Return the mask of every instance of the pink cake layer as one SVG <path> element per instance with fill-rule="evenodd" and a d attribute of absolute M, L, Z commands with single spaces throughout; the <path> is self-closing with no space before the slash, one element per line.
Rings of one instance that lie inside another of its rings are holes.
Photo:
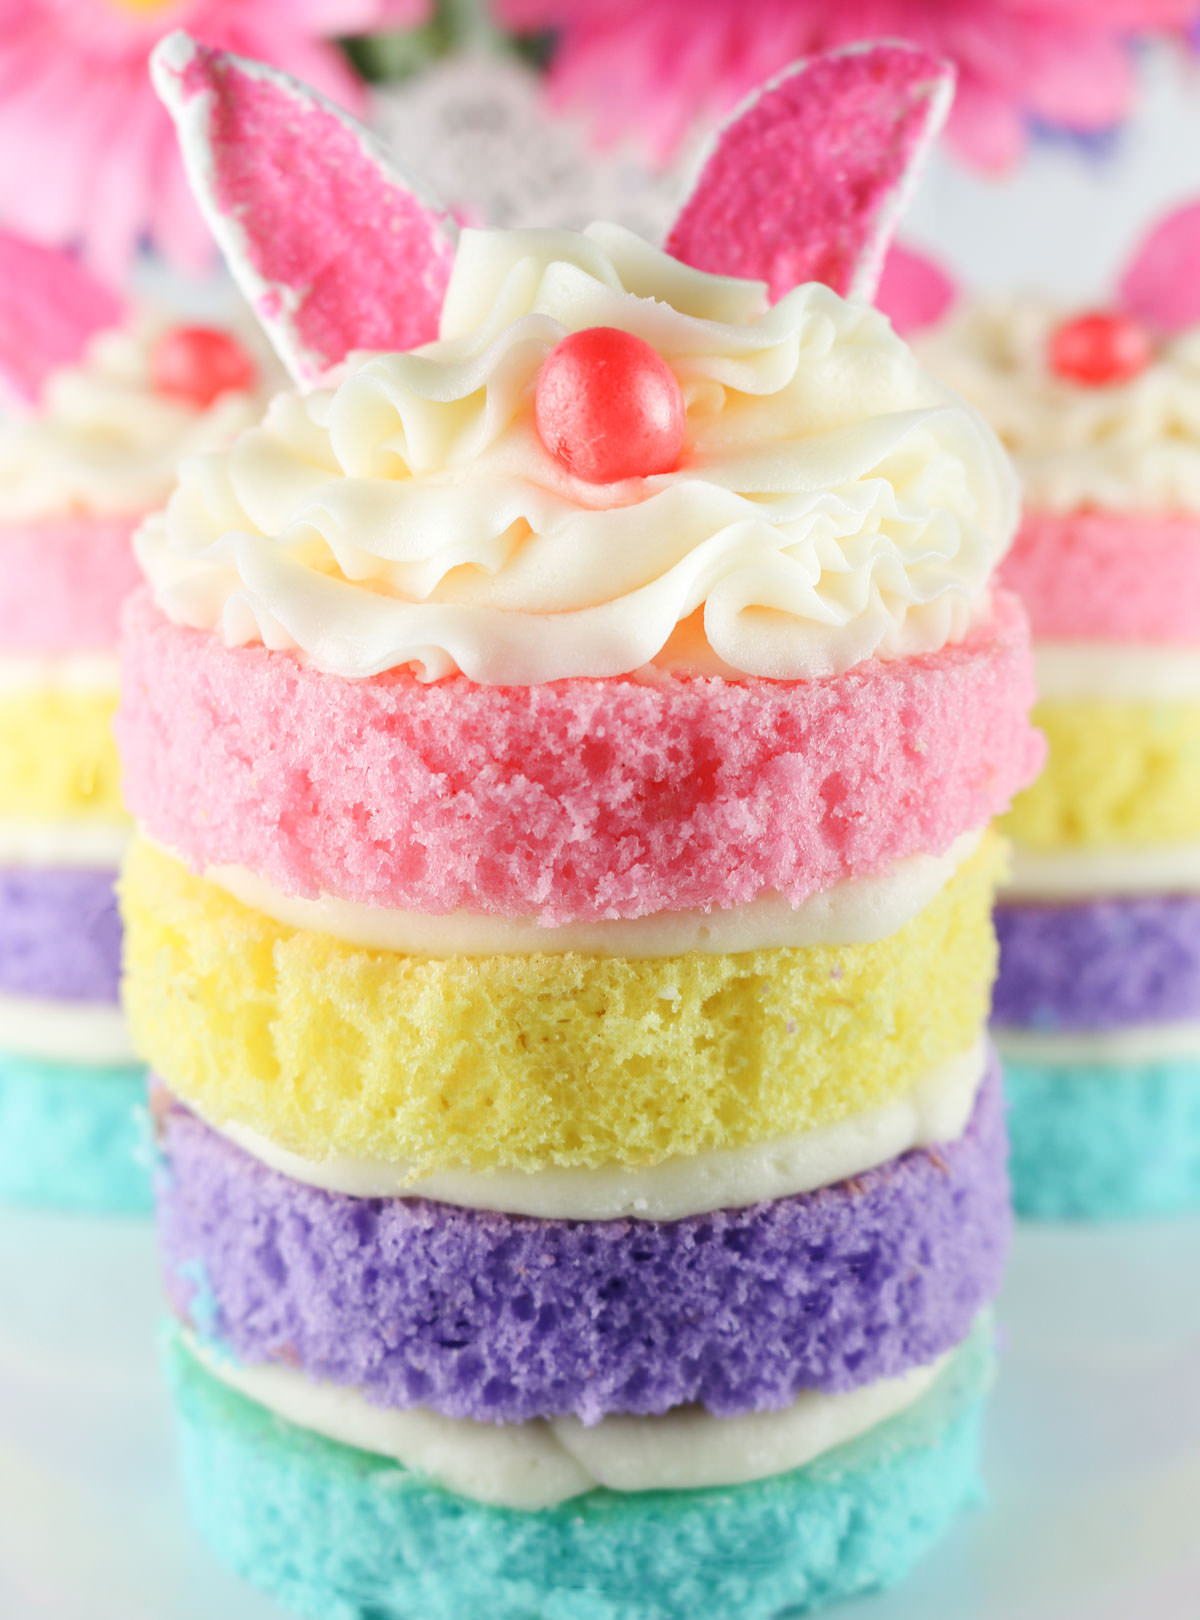
<path fill-rule="evenodd" d="M 1200 519 L 1185 515 L 1122 514 L 1082 511 L 1068 514 L 1032 513 L 1027 515 L 1016 542 L 1001 568 L 1001 580 L 1024 600 L 1037 638 L 1200 643 Z"/>
<path fill-rule="evenodd" d="M 121 604 L 138 583 L 139 576 L 130 541 L 140 515 L 112 516 L 69 515 L 0 525 L 0 656 L 58 655 L 112 652 L 118 641 Z"/>
<path fill-rule="evenodd" d="M 196 865 L 242 864 L 287 891 L 432 913 L 465 909 L 559 922 L 738 904 L 775 889 L 794 901 L 917 852 L 937 852 L 1002 810 L 1040 766 L 1043 745 L 1026 718 L 1034 690 L 1026 620 L 1014 598 L 1000 596 L 991 621 L 958 646 L 907 662 L 869 662 L 836 679 L 805 683 L 670 676 L 566 681 L 533 687 L 482 687 L 459 677 L 424 686 L 404 671 L 356 682 L 306 669 L 294 656 L 254 647 L 227 649 L 214 635 L 170 625 L 143 591 L 131 600 L 125 618 L 123 701 L 117 724 L 127 803 L 151 835 Z"/>

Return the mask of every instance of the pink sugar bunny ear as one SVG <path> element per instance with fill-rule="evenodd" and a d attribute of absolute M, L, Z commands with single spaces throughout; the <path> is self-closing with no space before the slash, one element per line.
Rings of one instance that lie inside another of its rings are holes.
<path fill-rule="evenodd" d="M 945 121 L 953 95 L 954 69 L 940 58 L 905 44 L 891 42 L 851 47 L 797 63 L 752 96 L 722 129 L 668 238 L 667 249 L 675 257 L 701 270 L 767 281 L 773 300 L 805 281 L 822 281 L 843 295 L 869 300 L 874 292 L 885 253 L 926 150 Z"/>
<path fill-rule="evenodd" d="M 1122 307 L 1163 332 L 1174 332 L 1200 323 L 1200 201 L 1179 208 L 1157 224 L 1146 237 L 1118 284 Z"/>
<path fill-rule="evenodd" d="M 125 310 L 120 299 L 69 254 L 4 231 L 0 231 L 0 383 L 19 401 L 35 403 L 46 379 L 54 369 L 79 359 L 92 335 L 121 321 Z"/>
<path fill-rule="evenodd" d="M 895 242 L 888 251 L 874 301 L 877 307 L 888 316 L 897 334 L 906 337 L 933 326 L 944 317 L 957 298 L 957 288 L 949 274 L 936 261 Z"/>
<path fill-rule="evenodd" d="M 435 338 L 457 232 L 452 219 L 397 168 L 366 129 L 316 93 L 273 69 L 200 44 L 178 31 L 160 42 L 151 59 L 155 87 L 177 123 L 185 165 L 202 209 L 235 276 L 288 369 L 300 383 L 314 383 L 353 349 L 405 350 Z"/>

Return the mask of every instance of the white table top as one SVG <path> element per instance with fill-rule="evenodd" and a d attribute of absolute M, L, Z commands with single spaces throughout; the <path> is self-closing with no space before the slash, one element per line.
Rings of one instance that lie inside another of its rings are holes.
<path fill-rule="evenodd" d="M 1005 1355 L 989 1428 L 989 1507 L 968 1518 L 900 1591 L 834 1611 L 846 1620 L 1197 1620 L 1200 1611 L 1200 1238 L 1200 1219 L 1116 1228 L 1026 1228 L 1019 1233 L 1001 1312 Z M 190 1534 L 173 1472 L 169 1415 L 157 1371 L 155 1327 L 160 1308 L 151 1232 L 138 1224 L 77 1220 L 0 1210 L 0 1615 L 12 1620 L 281 1620 L 281 1612 L 222 1570 Z"/>

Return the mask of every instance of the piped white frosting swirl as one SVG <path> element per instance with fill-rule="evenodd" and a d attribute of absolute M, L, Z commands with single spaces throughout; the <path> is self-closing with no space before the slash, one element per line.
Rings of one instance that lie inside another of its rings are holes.
<path fill-rule="evenodd" d="M 1200 512 L 1200 328 L 1161 342 L 1152 365 L 1125 382 L 1098 387 L 1082 385 L 1056 375 L 1047 361 L 1052 333 L 1071 313 L 1030 297 L 969 304 L 916 346 L 923 362 L 982 411 L 1015 459 L 1028 508 L 1064 513 L 1085 507 L 1128 513 Z"/>
<path fill-rule="evenodd" d="M 36 413 L 8 418 L 0 428 L 0 522 L 33 520 L 82 512 L 101 516 L 138 515 L 164 502 L 174 486 L 179 462 L 203 450 L 228 444 L 261 416 L 265 395 L 228 391 L 204 408 L 158 392 L 151 381 L 154 344 L 172 323 L 143 311 L 123 325 L 96 335 L 78 364 L 58 369 L 48 378 Z"/>
<path fill-rule="evenodd" d="M 933 650 L 962 636 L 986 601 L 988 576 L 1016 526 L 1015 486 L 1002 453 L 983 421 L 926 375 L 880 314 L 815 285 L 798 288 L 771 308 L 761 284 L 706 275 L 681 265 L 617 226 L 585 231 L 463 232 L 436 342 L 412 353 L 353 356 L 329 387 L 277 397 L 261 427 L 245 433 L 230 453 L 190 461 L 165 516 L 152 518 L 139 535 L 138 552 L 159 604 L 174 621 L 220 632 L 228 642 L 300 650 L 315 666 L 353 679 L 408 665 L 424 680 L 460 672 L 481 683 L 520 684 L 631 673 L 653 662 L 692 670 L 800 679 L 837 674 L 871 656 L 900 657 Z M 573 477 L 543 448 L 533 424 L 533 392 L 543 359 L 567 332 L 615 325 L 648 341 L 674 368 L 687 406 L 687 442 L 677 470 L 599 487 Z"/>

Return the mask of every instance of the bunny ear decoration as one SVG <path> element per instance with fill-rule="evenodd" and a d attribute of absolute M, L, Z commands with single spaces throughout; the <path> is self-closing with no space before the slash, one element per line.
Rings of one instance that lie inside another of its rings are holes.
<path fill-rule="evenodd" d="M 354 349 L 406 350 L 435 338 L 458 230 L 452 219 L 395 166 L 369 132 L 316 93 L 275 70 L 202 45 L 179 31 L 162 40 L 152 57 L 155 88 L 175 119 L 190 182 L 231 269 L 284 363 L 299 383 L 314 383 Z"/>
<path fill-rule="evenodd" d="M 667 240 L 669 253 L 700 270 L 767 281 L 773 300 L 805 281 L 822 281 L 843 295 L 869 300 L 874 293 L 886 251 L 925 153 L 945 121 L 953 95 L 954 70 L 946 61 L 914 47 L 890 42 L 847 48 L 798 63 L 754 94 L 722 129 Z"/>
<path fill-rule="evenodd" d="M 1191 203 L 1171 213 L 1149 232 L 1118 285 L 1122 307 L 1163 332 L 1171 333 L 1200 323 L 1200 202 Z"/>
<path fill-rule="evenodd" d="M 894 242 L 887 253 L 874 301 L 878 308 L 887 315 L 898 335 L 906 337 L 933 326 L 942 319 L 956 301 L 957 289 L 952 277 L 933 259 Z"/>
<path fill-rule="evenodd" d="M 125 310 L 120 299 L 70 255 L 5 231 L 0 231 L 0 381 L 14 397 L 29 404 L 37 401 L 47 376 L 55 369 L 79 359 L 92 335 L 121 322 Z"/>

